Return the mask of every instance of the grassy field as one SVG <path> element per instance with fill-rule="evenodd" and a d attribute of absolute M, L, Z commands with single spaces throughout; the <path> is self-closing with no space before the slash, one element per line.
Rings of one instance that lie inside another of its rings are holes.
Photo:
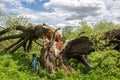
<path fill-rule="evenodd" d="M 88 57 L 89 58 L 91 62 L 94 67 L 91 69 L 88 68 L 84 66 L 80 63 L 79 63 L 75 60 L 71 59 L 70 62 L 70 64 L 76 71 L 70 74 L 65 73 L 64 71 L 59 69 L 59 71 L 57 73 L 53 74 L 46 74 L 46 72 L 45 70 L 41 68 L 40 71 L 41 72 L 37 75 L 32 72 L 31 65 L 31 55 L 22 51 L 17 51 L 16 53 L 12 54 L 6 53 L 2 54 L 1 52 L 0 57 L 0 80 L 120 80 L 120 53 L 116 51 L 112 50 L 108 50 L 110 51 L 103 51 L 95 52 L 91 53 Z M 34 52 L 34 51 L 32 53 L 40 53 L 36 51 Z"/>

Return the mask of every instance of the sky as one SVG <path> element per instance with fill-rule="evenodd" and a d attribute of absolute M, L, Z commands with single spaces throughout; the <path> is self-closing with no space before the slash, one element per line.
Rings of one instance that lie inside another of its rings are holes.
<path fill-rule="evenodd" d="M 41 24 L 45 23 L 49 25 L 56 26 L 58 26 L 63 27 L 67 25 L 71 25 L 75 26 L 79 25 L 79 22 L 83 20 L 87 22 L 89 24 L 95 24 L 96 22 L 105 21 L 111 21 L 117 24 L 120 24 L 120 0 L 0 0 L 0 9 L 2 9 L 8 14 L 16 14 L 18 16 L 24 16 L 30 19 L 29 20 L 29 21 L 37 25 L 37 24 Z"/>

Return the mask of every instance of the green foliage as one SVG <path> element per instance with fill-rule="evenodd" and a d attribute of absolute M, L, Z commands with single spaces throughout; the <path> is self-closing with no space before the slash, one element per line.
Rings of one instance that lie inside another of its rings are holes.
<path fill-rule="evenodd" d="M 93 29 L 95 30 L 93 31 L 102 32 L 100 33 L 107 31 L 115 29 L 120 28 L 120 26 L 118 25 L 113 24 L 115 23 L 109 22 L 100 22 L 96 24 L 95 24 Z"/>
<path fill-rule="evenodd" d="M 28 19 L 23 16 L 19 16 L 11 15 L 10 16 L 6 16 L 5 19 L 6 21 L 5 25 L 6 23 L 6 27 L 10 28 L 10 33 L 13 33 L 11 32 L 15 33 L 13 31 L 16 31 L 16 26 L 20 25 L 24 25 L 24 26 L 28 24 Z"/>
<path fill-rule="evenodd" d="M 27 56 L 29 55 L 23 52 L 18 52 L 14 54 L 11 54 L 7 53 L 0 55 L 0 61 L 1 59 L 0 64 L 0 79 L 3 80 L 33 80 L 40 79 L 40 77 L 36 75 L 33 73 L 32 74 L 31 65 L 31 57 Z"/>
<path fill-rule="evenodd" d="M 71 34 L 73 31 L 73 27 L 71 26 L 65 26 L 62 31 L 62 35 L 63 41 L 66 40 L 66 36 L 71 35 L 73 34 Z"/>
<path fill-rule="evenodd" d="M 72 33 L 69 33 L 68 31 L 68 35 L 66 30 L 66 34 L 64 35 L 64 39 L 67 40 L 75 38 L 80 34 L 80 33 L 85 32 L 79 36 L 83 36 L 82 35 L 86 36 L 90 37 L 90 38 L 94 36 L 98 36 L 98 37 L 101 36 L 101 34 L 102 34 L 107 31 L 120 28 L 120 25 L 117 24 L 117 25 L 111 22 L 103 22 L 97 23 L 93 26 L 92 27 L 88 25 L 85 21 L 84 21 L 80 23 L 80 27 L 79 27 L 75 30 L 70 32 Z M 96 38 L 98 38 L 96 37 L 94 37 Z"/>
<path fill-rule="evenodd" d="M 120 62 L 120 53 L 114 50 L 108 50 L 110 51 L 106 51 L 92 52 L 88 57 L 94 68 L 90 69 L 84 66 L 80 63 L 75 60 L 70 60 L 70 64 L 76 71 L 70 74 L 67 74 L 64 70 L 60 69 L 58 69 L 58 72 L 54 74 L 46 74 L 46 72 L 45 70 L 41 68 L 39 74 L 37 75 L 32 72 L 31 67 L 31 59 L 32 61 L 30 54 L 22 52 L 23 51 L 17 51 L 17 52 L 13 54 L 5 53 L 0 55 L 0 79 L 3 80 L 119 80 L 120 78 L 120 67 L 117 65 L 120 65 L 119 60 Z"/>
<path fill-rule="evenodd" d="M 81 26 L 76 29 L 76 30 L 73 30 L 73 28 L 69 30 L 68 30 L 69 29 L 69 26 L 65 27 L 65 30 L 64 29 L 62 33 L 64 32 L 65 34 L 63 35 L 64 40 L 69 40 L 69 39 L 72 39 L 78 37 L 78 36 L 80 33 L 83 33 L 83 31 L 85 36 L 90 36 L 91 34 L 93 34 L 93 30 L 92 29 L 91 26 L 87 25 L 87 23 L 86 22 L 83 22 L 81 23 Z M 68 28 L 67 30 L 66 28 Z M 72 30 L 71 32 L 70 30 Z M 65 31 L 65 32 L 64 32 Z M 82 35 L 83 35 L 83 34 Z"/>

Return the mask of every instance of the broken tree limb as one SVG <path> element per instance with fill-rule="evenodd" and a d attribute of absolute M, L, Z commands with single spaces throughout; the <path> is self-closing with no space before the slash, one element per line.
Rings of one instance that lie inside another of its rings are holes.
<path fill-rule="evenodd" d="M 29 40 L 29 37 L 26 38 L 16 45 L 15 48 L 14 48 L 10 51 L 8 52 L 13 53 L 26 42 Z"/>
<path fill-rule="evenodd" d="M 16 26 L 16 30 L 17 30 L 24 31 L 22 32 L 28 31 L 28 27 L 27 29 L 25 26 L 19 25 L 21 26 Z"/>
<path fill-rule="evenodd" d="M 30 51 L 32 48 L 32 39 L 30 39 L 27 47 L 27 52 L 31 52 Z"/>
<path fill-rule="evenodd" d="M 6 40 L 19 38 L 23 37 L 23 34 L 16 34 L 18 35 L 13 35 L 2 37 L 0 37 L 0 41 L 2 41 Z"/>
<path fill-rule="evenodd" d="M 4 50 L 2 51 L 7 51 L 19 43 L 24 39 L 19 39 L 18 41 L 10 46 Z"/>
<path fill-rule="evenodd" d="M 38 43 L 35 39 L 34 41 L 35 43 L 43 47 L 43 44 Z"/>
<path fill-rule="evenodd" d="M 86 56 L 87 56 L 87 53 L 95 51 L 94 50 L 92 47 L 93 44 L 92 43 L 89 39 L 89 38 L 85 36 L 81 36 L 81 37 L 71 40 L 70 40 L 63 45 L 65 46 L 61 49 L 63 50 L 61 51 L 59 56 L 58 57 L 61 61 L 60 60 L 61 64 L 61 65 L 63 68 L 64 69 L 69 71 L 70 68 L 72 72 L 72 69 L 73 71 L 72 66 L 71 68 L 68 62 L 69 59 L 72 58 L 73 58 L 84 64 L 86 66 L 91 68 L 92 66 Z M 59 58 L 60 57 L 62 58 Z"/>

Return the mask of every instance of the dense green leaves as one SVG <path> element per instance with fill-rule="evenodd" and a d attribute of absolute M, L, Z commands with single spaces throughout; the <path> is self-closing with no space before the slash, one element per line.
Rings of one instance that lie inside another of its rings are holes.
<path fill-rule="evenodd" d="M 87 68 L 80 63 L 76 62 L 78 61 L 72 60 L 70 62 L 71 66 L 73 66 L 74 67 L 76 71 L 74 73 L 68 74 L 64 72 L 66 71 L 59 69 L 59 71 L 57 73 L 53 74 L 49 74 L 47 75 L 45 70 L 41 68 L 40 71 L 41 72 L 37 75 L 34 74 L 31 69 L 31 57 L 30 55 L 23 52 L 19 51 L 12 55 L 8 53 L 0 55 L 0 79 L 3 80 L 112 80 L 119 80 L 120 78 L 120 67 L 116 66 L 119 65 L 120 65 L 120 63 L 118 63 L 118 60 L 120 60 L 120 53 L 116 51 L 112 50 L 108 50 L 110 51 L 105 51 L 95 52 L 91 53 L 88 57 L 89 58 L 91 62 L 94 67 L 91 69 Z"/>

